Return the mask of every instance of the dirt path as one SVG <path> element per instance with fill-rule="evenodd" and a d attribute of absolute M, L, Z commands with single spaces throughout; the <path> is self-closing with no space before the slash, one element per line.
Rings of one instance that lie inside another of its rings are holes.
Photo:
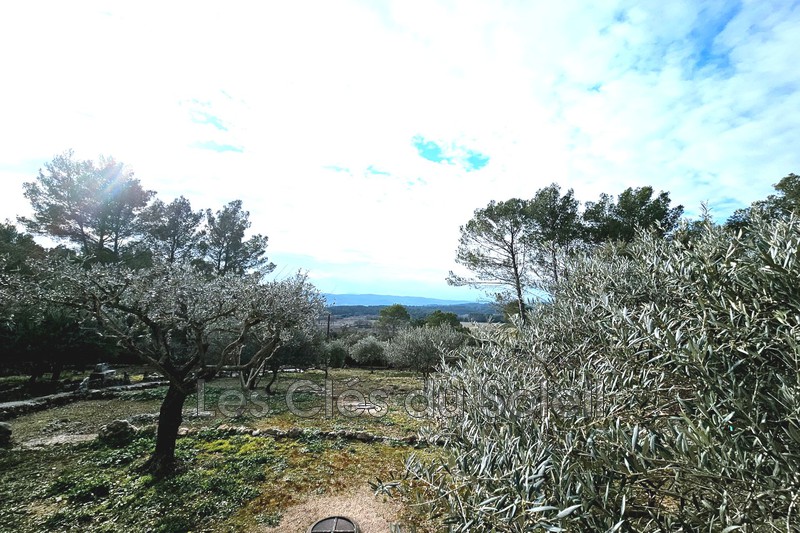
<path fill-rule="evenodd" d="M 396 521 L 400 509 L 398 504 L 375 496 L 366 484 L 346 494 L 312 498 L 290 508 L 283 513 L 279 525 L 272 527 L 263 526 L 258 531 L 263 533 L 292 532 L 305 532 L 317 521 L 330 516 L 345 516 L 356 521 L 360 528 L 361 533 L 394 533 L 390 526 Z"/>

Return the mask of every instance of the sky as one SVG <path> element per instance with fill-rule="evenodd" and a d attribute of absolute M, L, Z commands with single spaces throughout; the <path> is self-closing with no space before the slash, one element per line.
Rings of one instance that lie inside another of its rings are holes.
<path fill-rule="evenodd" d="M 54 156 L 72 148 L 80 159 L 117 158 L 164 201 L 184 194 L 195 208 L 217 208 L 239 197 L 250 212 L 252 231 L 269 236 L 268 254 L 282 277 L 304 269 L 322 292 L 391 294 L 474 300 L 482 293 L 446 285 L 449 270 L 463 273 L 454 262 L 460 227 L 490 201 L 530 197 L 554 181 L 583 201 L 645 185 L 670 192 L 674 204 L 682 204 L 691 218 L 705 201 L 719 220 L 772 192 L 772 185 L 791 172 L 800 173 L 800 31 L 800 1 L 586 1 L 352 0 L 229 2 L 28 1 L 0 4 L 0 221 L 31 213 L 21 188 Z"/>

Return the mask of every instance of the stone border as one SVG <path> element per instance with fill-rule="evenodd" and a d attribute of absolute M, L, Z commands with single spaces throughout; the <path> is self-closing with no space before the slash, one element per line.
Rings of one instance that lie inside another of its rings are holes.
<path fill-rule="evenodd" d="M 168 381 L 158 381 L 106 387 L 102 389 L 93 389 L 86 391 L 77 391 L 60 393 L 23 400 L 0 403 L 0 421 L 6 421 L 28 413 L 36 412 L 83 400 L 91 400 L 113 398 L 124 392 L 150 389 L 168 385 Z"/>
<path fill-rule="evenodd" d="M 226 435 L 245 435 L 255 437 L 268 437 L 279 439 L 319 438 L 333 441 L 338 439 L 368 443 L 373 442 L 380 442 L 388 444 L 416 446 L 437 445 L 442 445 L 443 441 L 432 442 L 414 435 L 403 437 L 393 437 L 373 434 L 366 431 L 338 430 L 332 431 L 324 431 L 313 429 L 294 427 L 284 430 L 277 428 L 255 429 L 244 426 L 232 426 L 223 424 L 213 428 L 192 428 L 180 427 L 179 436 L 192 435 L 204 430 L 215 430 Z"/>

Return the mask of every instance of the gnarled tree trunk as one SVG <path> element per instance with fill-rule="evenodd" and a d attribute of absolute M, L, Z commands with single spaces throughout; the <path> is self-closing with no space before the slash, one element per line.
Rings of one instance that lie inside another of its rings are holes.
<path fill-rule="evenodd" d="M 59 382 L 64 366 L 62 359 L 53 363 L 51 379 L 52 382 Z"/>
<path fill-rule="evenodd" d="M 265 391 L 267 395 L 272 395 L 276 392 L 272 390 L 271 389 L 277 378 L 279 370 L 279 368 L 277 367 L 272 369 L 272 375 L 270 380 L 266 386 Z"/>
<path fill-rule="evenodd" d="M 182 419 L 182 411 L 188 393 L 182 391 L 176 384 L 171 383 L 161 406 L 156 437 L 156 447 L 148 461 L 143 465 L 142 469 L 158 477 L 167 474 L 175 468 L 175 449 L 178 432 Z"/>

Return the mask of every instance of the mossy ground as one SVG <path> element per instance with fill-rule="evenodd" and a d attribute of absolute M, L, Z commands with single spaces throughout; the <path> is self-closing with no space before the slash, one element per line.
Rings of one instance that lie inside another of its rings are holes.
<path fill-rule="evenodd" d="M 10 531 L 248 531 L 280 523 L 282 513 L 299 502 L 323 495 L 337 495 L 374 481 L 401 476 L 405 457 L 412 452 L 434 456 L 439 452 L 434 448 L 418 450 L 384 441 L 367 443 L 305 436 L 298 439 L 275 439 L 263 436 L 229 435 L 214 428 L 221 424 L 255 427 L 346 429 L 400 437 L 413 434 L 425 421 L 408 415 L 403 408 L 405 394 L 422 386 L 419 378 L 406 372 L 345 370 L 332 372 L 334 412 L 326 414 L 324 394 L 295 393 L 296 405 L 303 410 L 322 407 L 317 416 L 299 417 L 291 413 L 285 403 L 286 391 L 298 378 L 322 383 L 323 373 L 282 374 L 277 387 L 278 394 L 268 399 L 269 413 L 247 411 L 232 421 L 219 412 L 216 401 L 226 389 L 235 390 L 235 380 L 216 380 L 206 385 L 205 408 L 217 412 L 213 417 L 187 420 L 185 424 L 198 430 L 178 440 L 177 454 L 181 461 L 180 471 L 166 480 L 157 480 L 136 472 L 154 446 L 152 433 L 143 432 L 125 448 L 113 449 L 96 442 L 75 445 L 20 448 L 0 452 L 0 524 Z M 157 413 L 163 388 L 106 400 L 77 403 L 13 419 L 14 438 L 18 443 L 56 433 L 91 433 L 109 421 L 144 413 Z M 335 404 L 337 390 L 360 390 L 366 394 L 381 387 L 389 392 L 386 416 L 342 416 Z M 411 526 L 417 519 L 409 509 L 399 512 L 398 521 Z M 190 398 L 186 406 L 190 409 L 197 398 Z"/>

